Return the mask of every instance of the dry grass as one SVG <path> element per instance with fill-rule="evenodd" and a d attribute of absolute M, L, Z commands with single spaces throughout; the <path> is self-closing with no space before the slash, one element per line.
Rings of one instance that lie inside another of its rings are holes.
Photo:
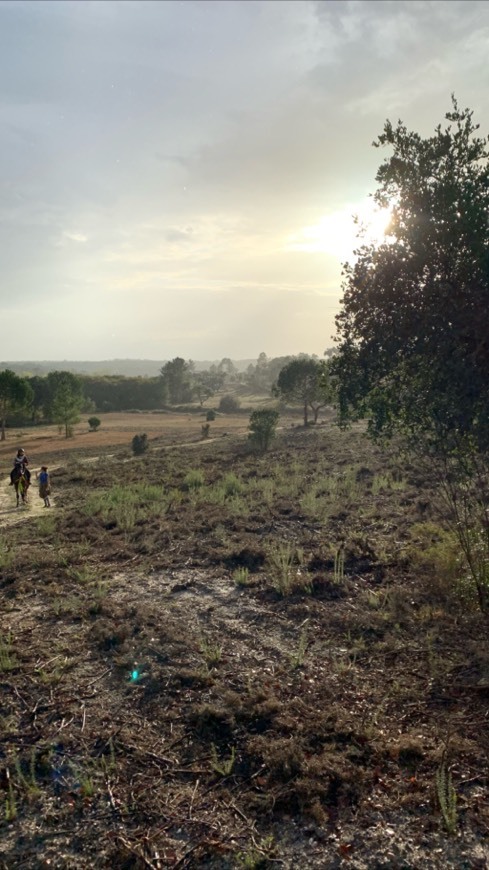
<path fill-rule="evenodd" d="M 391 829 L 398 833 L 390 867 L 481 866 L 489 825 L 487 814 L 487 633 L 477 613 L 458 608 L 435 579 L 445 560 L 420 557 L 419 547 L 442 541 L 429 484 L 403 475 L 403 487 L 371 486 L 377 475 L 393 481 L 397 458 L 369 445 L 359 427 L 344 435 L 333 427 L 283 430 L 270 453 L 261 458 L 248 453 L 236 418 L 236 435 L 200 443 L 199 422 L 179 419 L 153 437 L 150 460 L 129 455 L 130 435 L 150 426 L 123 429 L 120 415 L 107 415 L 99 432 L 62 442 L 65 461 L 52 477 L 57 507 L 45 520 L 33 519 L 2 534 L 0 592 L 4 606 L 0 653 L 0 799 L 1 870 L 47 866 L 63 868 L 195 868 L 282 867 L 338 868 L 348 859 L 354 868 L 380 867 L 392 848 Z M 457 794 L 457 838 L 448 834 L 445 809 L 435 799 L 441 766 L 451 774 L 447 797 Z M 86 444 L 93 436 L 114 458 L 87 463 Z M 117 416 L 122 446 L 101 439 L 113 416 Z M 293 570 L 293 581 L 286 595 L 273 579 Z M 327 510 L 315 510 L 310 494 L 327 500 Z M 35 456 L 34 441 L 22 445 Z"/>
<path fill-rule="evenodd" d="M 84 415 L 82 421 L 73 428 L 73 438 L 67 439 L 58 433 L 58 426 L 39 426 L 23 429 L 7 429 L 5 442 L 0 442 L 0 461 L 6 474 L 10 469 L 18 445 L 24 446 L 34 468 L 48 460 L 56 462 L 66 455 L 71 457 L 96 455 L 104 451 L 111 451 L 126 448 L 130 453 L 132 437 L 136 434 L 146 433 L 151 447 L 174 446 L 184 443 L 199 443 L 202 439 L 201 426 L 205 421 L 206 409 L 196 411 L 191 413 L 163 412 L 108 413 L 96 412 L 102 424 L 96 432 L 89 431 L 88 420 L 89 415 Z M 210 425 L 209 439 L 218 439 L 230 436 L 246 436 L 248 431 L 249 413 L 245 409 L 242 413 L 231 415 L 218 415 Z M 289 427 L 299 423 L 301 416 L 291 413 L 281 420 L 281 426 Z"/>

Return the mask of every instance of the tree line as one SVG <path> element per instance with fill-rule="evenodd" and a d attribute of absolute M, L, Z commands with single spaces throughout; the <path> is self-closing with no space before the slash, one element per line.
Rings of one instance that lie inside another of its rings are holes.
<path fill-rule="evenodd" d="M 183 406 L 196 403 L 203 407 L 205 402 L 217 394 L 221 394 L 219 409 L 226 413 L 239 409 L 239 393 L 249 392 L 255 395 L 268 395 L 287 403 L 299 404 L 303 407 L 304 423 L 308 424 L 311 416 L 316 423 L 320 408 L 332 401 L 331 381 L 328 375 L 329 362 L 307 354 L 269 359 L 262 352 L 255 365 L 249 366 L 246 372 L 239 372 L 228 357 L 204 371 L 196 371 L 193 361 L 177 357 L 162 366 L 159 377 L 128 377 L 116 375 L 76 375 L 67 371 L 50 372 L 47 376 L 22 377 L 7 369 L 0 373 L 0 415 L 1 439 L 5 440 L 5 427 L 9 424 L 57 423 L 69 436 L 81 413 L 139 410 L 151 410 Z"/>

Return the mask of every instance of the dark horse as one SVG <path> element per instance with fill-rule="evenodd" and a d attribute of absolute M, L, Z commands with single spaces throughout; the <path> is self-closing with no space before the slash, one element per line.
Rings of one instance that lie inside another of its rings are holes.
<path fill-rule="evenodd" d="M 30 481 L 25 470 L 20 469 L 16 469 L 12 476 L 12 481 L 15 489 L 16 497 L 16 504 L 18 508 L 20 503 L 25 504 L 27 503 L 27 492 L 30 485 Z"/>

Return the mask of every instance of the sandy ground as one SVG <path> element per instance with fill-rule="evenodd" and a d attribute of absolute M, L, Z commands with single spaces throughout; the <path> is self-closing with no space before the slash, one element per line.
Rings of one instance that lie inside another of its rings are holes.
<path fill-rule="evenodd" d="M 16 498 L 14 486 L 10 486 L 10 477 L 2 478 L 0 485 L 0 528 L 16 524 L 31 518 L 45 513 L 48 509 L 44 507 L 44 500 L 40 498 L 37 482 L 33 473 L 32 482 L 27 495 L 27 504 L 20 504 L 19 508 L 16 505 Z M 51 510 L 55 503 L 53 497 L 50 495 Z"/>

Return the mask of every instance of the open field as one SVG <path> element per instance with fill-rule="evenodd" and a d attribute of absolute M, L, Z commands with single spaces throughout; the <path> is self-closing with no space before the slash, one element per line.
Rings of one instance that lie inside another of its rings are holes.
<path fill-rule="evenodd" d="M 132 437 L 136 434 L 146 433 L 150 442 L 157 440 L 159 444 L 171 445 L 202 440 L 201 427 L 206 421 L 206 410 L 189 413 L 156 412 L 112 413 L 97 412 L 96 416 L 101 420 L 101 428 L 95 432 L 90 432 L 87 420 L 88 415 L 84 415 L 82 421 L 74 427 L 74 437 L 67 440 L 55 425 L 6 430 L 6 442 L 0 442 L 0 461 L 2 469 L 7 474 L 18 446 L 24 447 L 34 468 L 48 459 L 52 461 L 66 452 L 76 456 L 93 455 L 110 448 L 126 448 L 130 453 Z M 247 434 L 249 413 L 244 412 L 236 415 L 219 415 L 210 425 L 210 438 L 217 438 L 232 434 Z M 289 414 L 281 424 L 300 423 L 300 415 Z"/>
<path fill-rule="evenodd" d="M 210 441 L 201 441 L 202 416 L 100 414 L 101 431 L 57 439 L 56 430 L 13 433 L 0 449 L 0 463 L 6 476 L 19 436 L 35 467 L 45 460 L 51 467 L 55 508 L 36 516 L 27 509 L 16 525 L 0 527 L 0 753 L 0 868 L 115 868 L 330 868 L 436 870 L 448 867 L 481 870 L 489 863 L 488 754 L 489 653 L 487 629 L 463 584 L 454 546 L 441 521 L 436 482 L 392 449 L 387 453 L 367 441 L 360 426 L 343 434 L 331 423 L 304 431 L 298 417 L 280 418 L 282 428 L 268 455 L 250 454 L 246 443 L 247 415 L 211 422 Z M 142 431 L 150 438 L 150 451 L 139 459 L 131 456 L 130 439 Z"/>

